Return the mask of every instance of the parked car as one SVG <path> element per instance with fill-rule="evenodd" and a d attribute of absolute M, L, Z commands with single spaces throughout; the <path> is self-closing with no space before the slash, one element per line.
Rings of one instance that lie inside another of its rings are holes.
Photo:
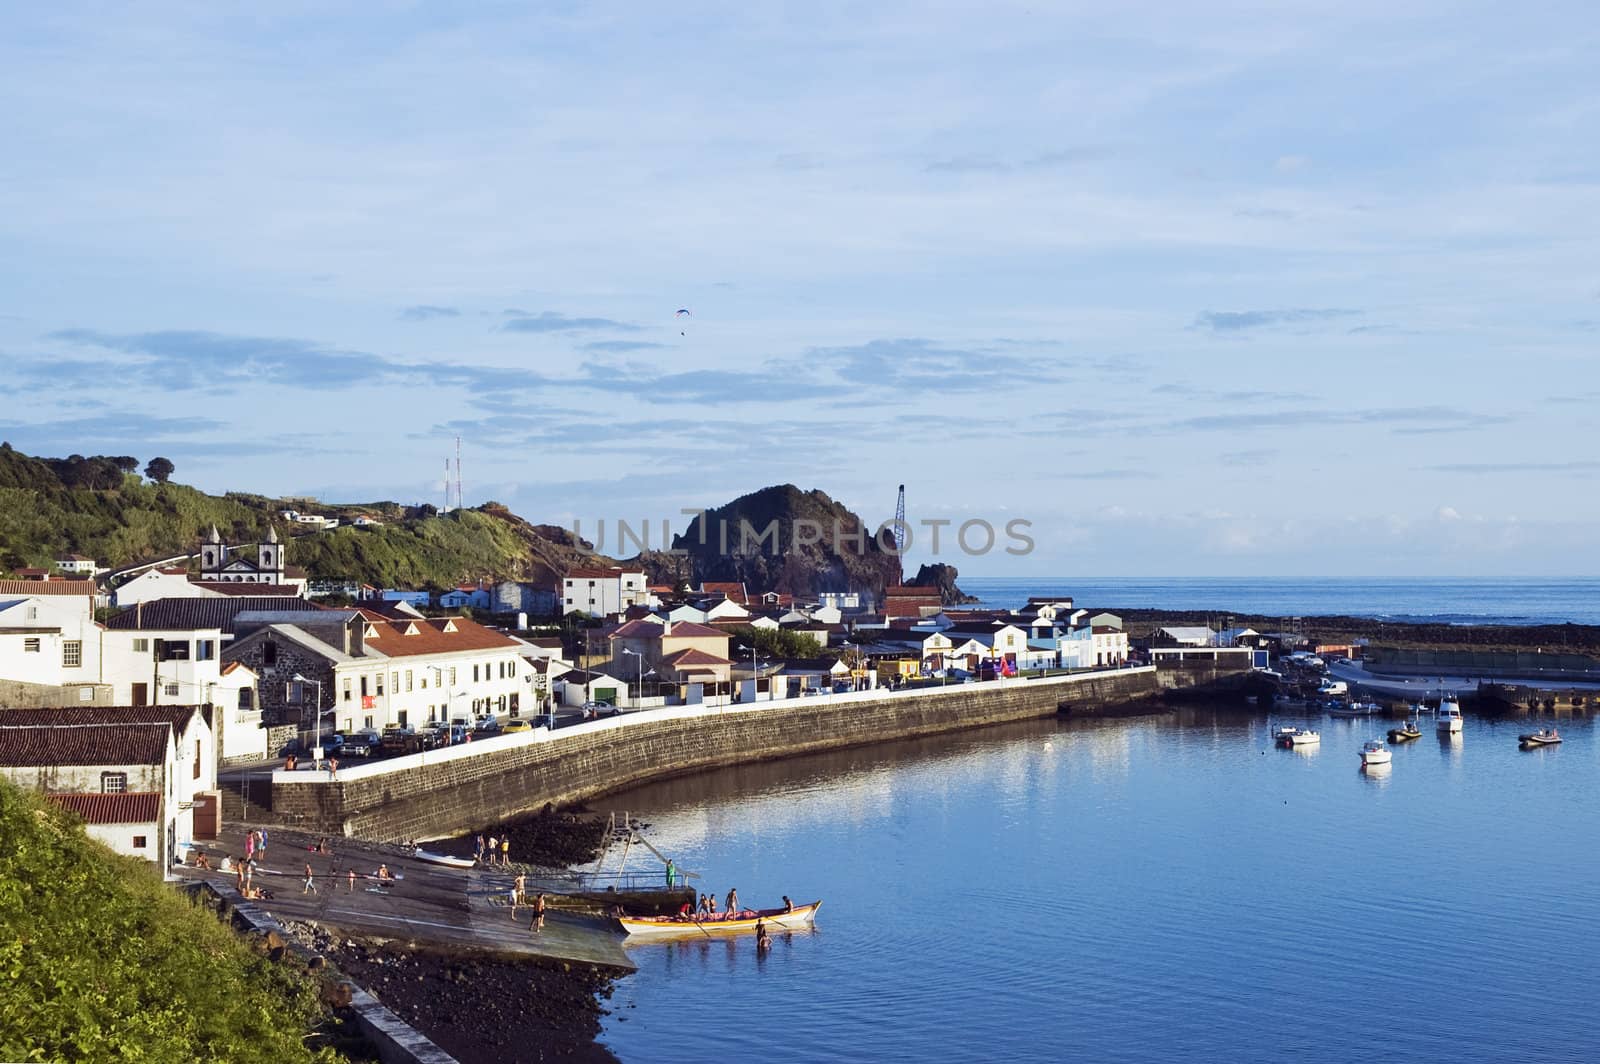
<path fill-rule="evenodd" d="M 526 720 L 515 719 L 505 723 L 502 729 L 505 734 L 525 732 L 532 730 L 532 725 Z"/>
<path fill-rule="evenodd" d="M 342 741 L 339 757 L 369 757 L 379 750 L 382 738 L 377 732 L 370 730 L 362 730 L 339 734 L 338 738 Z"/>
<path fill-rule="evenodd" d="M 486 717 L 479 720 L 474 728 L 474 733 L 485 736 L 499 734 L 502 730 L 502 725 L 495 717 Z"/>
<path fill-rule="evenodd" d="M 403 753 L 412 748 L 416 739 L 416 735 L 411 729 L 395 724 L 386 726 L 381 738 L 381 747 L 383 751 L 390 753 Z"/>
<path fill-rule="evenodd" d="M 588 701 L 581 706 L 583 719 L 592 719 L 615 716 L 620 713 L 616 706 L 606 702 Z"/>

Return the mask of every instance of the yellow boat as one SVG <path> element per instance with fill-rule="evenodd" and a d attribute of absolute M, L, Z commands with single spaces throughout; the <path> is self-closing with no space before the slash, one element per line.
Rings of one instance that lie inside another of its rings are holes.
<path fill-rule="evenodd" d="M 818 901 L 789 909 L 741 910 L 737 913 L 698 917 L 670 916 L 637 917 L 623 916 L 616 918 L 622 929 L 629 937 L 656 938 L 755 933 L 758 923 L 764 923 L 767 929 L 774 931 L 800 929 L 811 925 L 822 902 Z"/>

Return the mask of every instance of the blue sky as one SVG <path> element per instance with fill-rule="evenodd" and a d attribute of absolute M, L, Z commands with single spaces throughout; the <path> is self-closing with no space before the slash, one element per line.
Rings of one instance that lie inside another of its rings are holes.
<path fill-rule="evenodd" d="M 944 555 L 965 572 L 988 574 L 1495 574 L 1592 572 L 1600 493 L 1600 258 L 1600 18 L 1588 4 L 1260 4 L 1189 5 L 514 5 L 374 4 L 334 17 L 311 3 L 186 9 L 34 5 L 11 16 L 0 46 L 0 313 L 0 436 L 28 452 L 166 454 L 182 479 L 209 489 L 439 502 L 443 458 L 462 435 L 468 503 L 497 499 L 536 521 L 658 520 L 774 482 L 821 488 L 881 520 L 906 482 L 912 518 L 1034 522 L 1030 557 Z"/>

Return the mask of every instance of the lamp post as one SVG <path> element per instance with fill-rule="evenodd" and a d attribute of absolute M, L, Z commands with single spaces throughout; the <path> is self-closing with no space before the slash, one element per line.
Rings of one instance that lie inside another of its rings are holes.
<path fill-rule="evenodd" d="M 292 678 L 292 680 L 303 685 L 309 683 L 316 687 L 316 696 L 312 716 L 312 727 L 315 732 L 315 746 L 320 749 L 322 732 L 321 723 L 321 697 L 322 681 L 307 678 L 297 672 Z M 302 706 L 304 700 L 302 690 Z"/>
<path fill-rule="evenodd" d="M 635 712 L 640 708 L 640 699 L 642 695 L 642 681 L 644 673 L 643 658 L 641 653 L 623 647 L 622 654 L 636 657 L 638 664 L 638 680 L 635 688 L 634 697 Z"/>

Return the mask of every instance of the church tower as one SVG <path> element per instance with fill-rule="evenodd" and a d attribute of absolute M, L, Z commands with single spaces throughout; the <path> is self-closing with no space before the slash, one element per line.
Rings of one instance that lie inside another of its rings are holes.
<path fill-rule="evenodd" d="M 274 527 L 269 526 L 266 540 L 258 545 L 258 560 L 259 580 L 266 583 L 280 584 L 284 582 L 285 570 L 283 559 L 284 546 L 279 540 Z"/>
<path fill-rule="evenodd" d="M 206 580 L 217 579 L 226 557 L 226 551 L 222 544 L 217 528 L 213 525 L 201 547 L 201 578 Z"/>

